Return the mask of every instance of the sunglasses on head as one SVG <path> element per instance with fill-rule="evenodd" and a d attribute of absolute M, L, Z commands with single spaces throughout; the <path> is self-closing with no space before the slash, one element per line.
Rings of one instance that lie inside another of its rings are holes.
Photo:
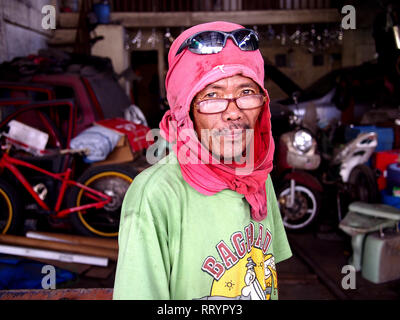
<path fill-rule="evenodd" d="M 212 54 L 220 52 L 225 47 L 227 39 L 230 38 L 242 51 L 256 51 L 259 47 L 259 40 L 257 35 L 254 30 L 241 28 L 230 32 L 216 31 L 202 31 L 195 34 L 185 40 L 179 48 L 176 54 L 177 55 L 187 48 L 190 51 L 196 54 Z"/>

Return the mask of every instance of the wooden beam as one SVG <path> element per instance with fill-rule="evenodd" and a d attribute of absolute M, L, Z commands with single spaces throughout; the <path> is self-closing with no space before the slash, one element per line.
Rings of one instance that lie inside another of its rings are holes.
<path fill-rule="evenodd" d="M 336 9 L 323 9 L 321 10 L 282 10 L 252 11 L 240 11 L 218 12 L 194 12 L 192 15 L 192 25 L 219 20 L 228 21 L 244 25 L 258 25 L 281 24 L 298 24 L 321 23 L 332 23 L 340 21 L 340 15 Z"/>
<path fill-rule="evenodd" d="M 187 27 L 201 23 L 219 20 L 229 21 L 244 25 L 292 24 L 327 23 L 332 23 L 339 22 L 341 18 L 340 13 L 335 9 L 304 9 L 300 10 L 274 10 L 234 11 L 202 12 L 115 12 L 111 13 L 111 21 L 114 23 L 120 22 L 124 27 L 130 28 L 147 27 Z M 59 28 L 76 28 L 78 23 L 78 13 L 61 13 L 59 18 Z"/>
<path fill-rule="evenodd" d="M 68 45 L 73 44 L 75 43 L 76 35 L 77 32 L 76 29 L 56 29 L 54 33 L 54 35 L 48 42 L 49 45 Z"/>
<path fill-rule="evenodd" d="M 104 266 L 108 266 L 108 258 L 74 253 L 58 251 L 50 250 L 38 249 L 29 247 L 6 245 L 0 244 L 0 253 L 19 256 L 46 259 L 67 262 L 87 264 L 91 265 Z"/>
<path fill-rule="evenodd" d="M 61 242 L 80 245 L 88 245 L 97 247 L 101 247 L 116 250 L 118 250 L 118 241 L 113 239 L 98 238 L 75 235 L 57 233 L 43 232 L 29 231 L 25 234 L 27 238 L 52 241 Z"/>
<path fill-rule="evenodd" d="M 72 288 L 73 289 L 55 289 L 51 290 L 45 289 L 34 289 L 0 290 L 0 300 L 62 300 L 60 299 L 69 300 L 112 300 L 113 294 L 113 288 L 96 288 L 84 289 L 80 288 L 76 289 Z"/>
<path fill-rule="evenodd" d="M 118 257 L 118 252 L 117 250 L 89 245 L 64 243 L 65 242 L 60 242 L 45 240 L 36 239 L 19 236 L 11 235 L 5 235 L 1 234 L 0 237 L 0 243 L 6 244 L 26 246 L 29 247 L 43 249 L 54 250 L 72 253 L 76 253 L 81 254 L 94 256 L 105 257 L 116 261 Z"/>
<path fill-rule="evenodd" d="M 72 28 L 77 28 L 78 25 L 79 15 L 78 13 L 60 13 L 58 16 L 57 24 L 57 28 L 67 29 Z"/>

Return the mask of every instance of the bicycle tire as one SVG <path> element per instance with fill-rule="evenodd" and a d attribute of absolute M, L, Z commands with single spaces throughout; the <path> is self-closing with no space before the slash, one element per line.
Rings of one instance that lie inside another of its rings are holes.
<path fill-rule="evenodd" d="M 78 211 L 70 214 L 71 223 L 77 232 L 83 235 L 108 238 L 114 238 L 118 237 L 120 212 L 123 199 L 127 189 L 137 174 L 137 171 L 132 164 L 114 164 L 88 168 L 77 181 L 83 184 L 106 193 L 113 194 L 113 198 L 112 202 L 101 209 L 89 209 L 84 212 Z M 84 193 L 83 189 L 73 188 L 67 202 L 69 207 L 73 207 L 85 204 Z M 114 221 L 108 224 L 101 221 L 103 217 L 110 221 Z"/>
<path fill-rule="evenodd" d="M 20 226 L 21 217 L 21 213 L 19 205 L 19 200 L 15 188 L 13 187 L 4 180 L 0 180 L 0 234 L 13 234 L 17 233 Z"/>

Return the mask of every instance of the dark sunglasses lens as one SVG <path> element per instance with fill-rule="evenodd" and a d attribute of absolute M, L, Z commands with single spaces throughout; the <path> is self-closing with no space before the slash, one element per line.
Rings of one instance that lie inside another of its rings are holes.
<path fill-rule="evenodd" d="M 210 31 L 211 32 L 203 32 L 193 37 L 189 45 L 189 49 L 193 52 L 199 54 L 209 54 L 216 53 L 221 51 L 223 47 L 225 38 L 222 33 Z"/>
<path fill-rule="evenodd" d="M 257 38 L 254 33 L 248 30 L 237 30 L 234 34 L 234 36 L 238 43 L 238 46 L 242 49 L 240 50 L 249 51 L 253 51 L 258 49 L 259 47 Z"/>

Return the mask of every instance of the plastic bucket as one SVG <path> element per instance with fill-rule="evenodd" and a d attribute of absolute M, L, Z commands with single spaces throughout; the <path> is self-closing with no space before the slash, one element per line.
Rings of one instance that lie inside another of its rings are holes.
<path fill-rule="evenodd" d="M 398 163 L 394 163 L 387 166 L 387 175 L 386 179 L 387 183 L 387 189 L 390 191 L 392 191 L 393 187 L 400 187 L 400 167 Z"/>
<path fill-rule="evenodd" d="M 108 24 L 110 21 L 110 4 L 98 3 L 93 5 L 93 9 L 97 17 L 98 21 L 98 23 L 103 24 Z"/>

